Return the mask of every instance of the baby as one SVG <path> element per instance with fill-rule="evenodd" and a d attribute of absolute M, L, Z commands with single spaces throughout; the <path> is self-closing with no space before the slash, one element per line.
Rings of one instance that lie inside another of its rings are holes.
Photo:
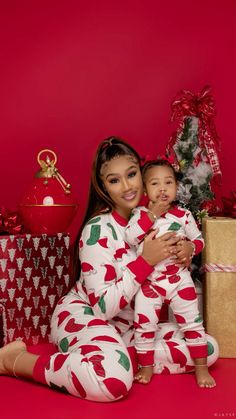
<path fill-rule="evenodd" d="M 197 382 L 200 387 L 212 387 L 216 385 L 213 377 L 209 374 L 207 364 L 207 343 L 202 321 L 199 314 L 197 298 L 193 281 L 187 267 L 176 263 L 175 257 L 173 255 L 154 267 L 153 273 L 149 276 L 136 295 L 135 300 L 135 345 L 138 357 L 139 369 L 135 377 L 136 381 L 145 384 L 150 381 L 154 371 L 155 363 L 154 344 L 161 308 L 164 302 L 170 305 L 172 310 L 186 341 L 190 354 L 195 366 L 195 373 Z M 158 159 L 145 163 L 142 172 L 145 192 L 149 199 L 148 207 L 138 207 L 134 210 L 126 230 L 127 243 L 138 246 L 138 254 L 141 250 L 142 241 L 149 229 L 158 229 L 157 238 L 168 231 L 176 231 L 181 238 L 190 242 L 193 249 L 192 256 L 201 252 L 204 246 L 203 238 L 190 211 L 180 207 L 175 204 L 178 181 L 178 174 L 167 159 Z M 180 246 L 184 243 L 180 240 Z"/>

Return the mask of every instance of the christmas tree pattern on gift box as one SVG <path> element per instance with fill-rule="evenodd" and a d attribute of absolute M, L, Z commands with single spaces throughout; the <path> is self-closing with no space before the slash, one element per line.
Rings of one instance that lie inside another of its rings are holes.
<path fill-rule="evenodd" d="M 33 235 L 29 234 L 18 236 L 10 236 L 0 238 L 0 304 L 3 321 L 3 338 L 5 344 L 16 339 L 22 339 L 28 344 L 35 344 L 49 341 L 51 315 L 59 298 L 67 292 L 71 286 L 71 278 L 69 273 L 70 263 L 70 238 L 67 234 L 58 233 L 57 235 L 49 236 L 45 234 L 39 235 Z"/>

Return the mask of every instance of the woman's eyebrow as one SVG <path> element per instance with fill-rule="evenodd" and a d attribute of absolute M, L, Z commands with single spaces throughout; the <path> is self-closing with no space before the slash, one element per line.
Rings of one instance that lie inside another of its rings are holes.
<path fill-rule="evenodd" d="M 110 173 L 104 178 L 107 179 L 111 176 L 113 177 L 114 176 L 119 176 L 119 173 Z"/>
<path fill-rule="evenodd" d="M 109 176 L 120 176 L 120 173 L 111 173 L 107 174 L 107 175 L 105 179 L 108 179 Z M 136 169 L 138 165 L 134 164 L 133 165 L 127 168 L 126 171 L 127 172 L 135 168 Z"/>

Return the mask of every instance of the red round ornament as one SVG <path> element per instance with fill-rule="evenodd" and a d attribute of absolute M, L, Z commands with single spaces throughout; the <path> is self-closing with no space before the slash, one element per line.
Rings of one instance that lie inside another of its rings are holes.
<path fill-rule="evenodd" d="M 40 171 L 36 173 L 33 183 L 22 197 L 19 203 L 19 211 L 25 228 L 33 233 L 39 233 L 54 234 L 60 232 L 65 232 L 71 223 L 76 213 L 78 206 L 77 201 L 71 191 L 71 187 L 60 174 L 56 167 L 57 157 L 54 151 L 45 148 L 38 153 L 37 160 L 41 167 Z"/>

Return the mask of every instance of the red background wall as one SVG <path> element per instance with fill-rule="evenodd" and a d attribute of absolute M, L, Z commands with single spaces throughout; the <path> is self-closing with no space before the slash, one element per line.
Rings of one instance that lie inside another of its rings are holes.
<path fill-rule="evenodd" d="M 128 140 L 142 154 L 155 155 L 164 151 L 167 140 L 174 128 L 170 123 L 170 103 L 180 88 L 198 91 L 206 84 L 210 84 L 217 106 L 216 128 L 222 141 L 221 163 L 223 175 L 222 193 L 228 195 L 231 189 L 236 189 L 234 170 L 236 162 L 235 155 L 235 134 L 236 60 L 235 56 L 236 34 L 235 24 L 236 14 L 236 0 L 199 0 L 193 3 L 188 0 L 170 1 L 149 0 L 123 1 L 100 0 L 80 1 L 42 1 L 1 2 L 0 31 L 1 38 L 0 55 L 0 117 L 1 163 L 0 167 L 1 193 L 0 204 L 15 210 L 20 196 L 38 169 L 35 157 L 41 148 L 53 148 L 58 155 L 58 166 L 63 176 L 72 183 L 80 203 L 80 211 L 72 229 L 76 229 L 85 208 L 92 157 L 99 141 L 110 135 L 118 135 Z"/>

